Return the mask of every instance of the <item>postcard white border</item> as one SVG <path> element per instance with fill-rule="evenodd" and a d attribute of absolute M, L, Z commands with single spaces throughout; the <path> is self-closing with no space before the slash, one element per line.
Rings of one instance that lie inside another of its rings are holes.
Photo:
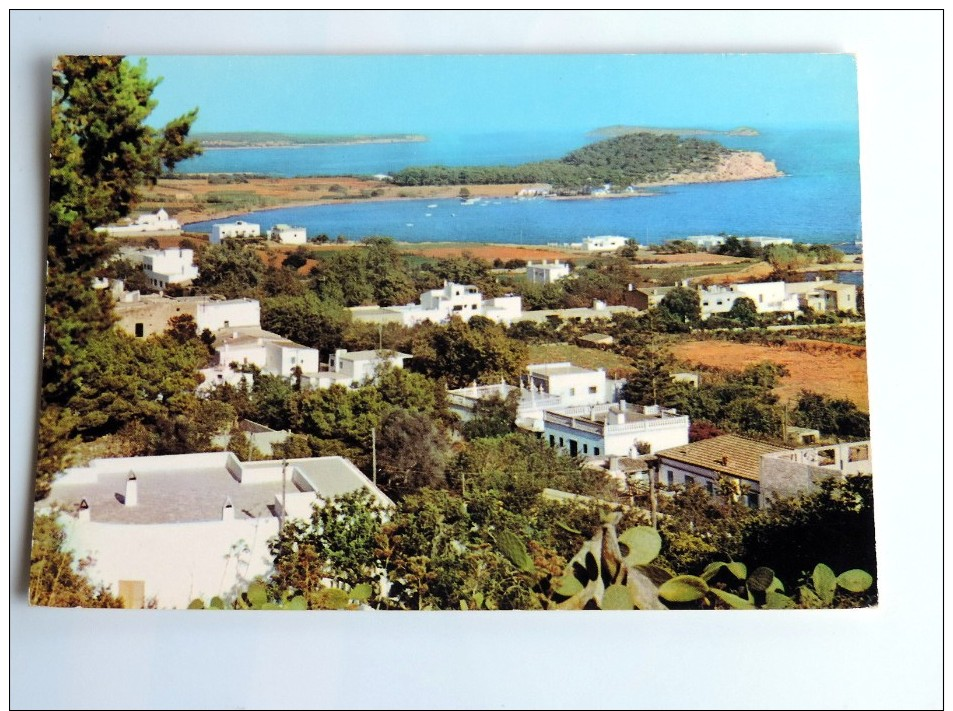
<path fill-rule="evenodd" d="M 599 707 L 936 707 L 940 704 L 941 378 L 941 106 L 942 16 L 937 12 L 626 11 L 426 13 L 399 10 L 369 14 L 357 12 L 17 11 L 10 14 L 10 361 L 11 703 L 13 707 L 297 707 L 302 706 Z M 882 603 L 878 610 L 798 614 L 501 614 L 259 615 L 29 609 L 24 600 L 32 481 L 28 481 L 38 358 L 44 212 L 42 137 L 46 128 L 50 59 L 59 53 L 236 53 L 267 53 L 592 53 L 786 51 L 854 52 L 858 57 L 862 152 L 862 209 L 867 262 L 872 425 L 877 444 L 877 517 Z"/>

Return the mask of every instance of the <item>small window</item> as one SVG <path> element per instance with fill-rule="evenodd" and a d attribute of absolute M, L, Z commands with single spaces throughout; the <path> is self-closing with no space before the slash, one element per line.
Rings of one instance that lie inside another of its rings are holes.
<path fill-rule="evenodd" d="M 230 324 L 229 320 L 225 320 L 224 323 L 224 328 L 228 328 Z"/>
<path fill-rule="evenodd" d="M 667 470 L 667 482 L 669 486 L 673 485 L 674 483 L 674 474 L 672 470 Z"/>
<path fill-rule="evenodd" d="M 562 447 L 564 446 L 564 440 L 561 436 L 559 439 L 559 446 Z"/>
<path fill-rule="evenodd" d="M 588 391 L 589 391 L 590 394 L 596 394 L 598 389 L 597 386 L 590 386 Z"/>
<path fill-rule="evenodd" d="M 583 453 L 586 454 L 588 453 L 588 444 L 584 443 L 583 444 Z"/>
<path fill-rule="evenodd" d="M 693 476 L 685 475 L 684 478 L 684 484 L 687 486 L 692 485 L 695 483 L 695 479 Z"/>
<path fill-rule="evenodd" d="M 759 508 L 759 494 L 754 492 L 747 493 L 747 505 L 751 508 Z"/>
<path fill-rule="evenodd" d="M 710 495 L 714 495 L 714 483 L 710 481 L 707 481 L 706 484 L 707 493 Z"/>
<path fill-rule="evenodd" d="M 598 447 L 594 447 L 594 454 L 595 456 L 599 456 L 600 454 L 600 448 Z"/>
<path fill-rule="evenodd" d="M 135 323 L 135 336 L 140 338 L 144 336 L 144 323 Z"/>
<path fill-rule="evenodd" d="M 569 394 L 570 396 L 574 396 L 575 394 L 575 388 L 570 388 L 569 390 Z"/>
<path fill-rule="evenodd" d="M 550 447 L 555 446 L 555 436 L 551 435 L 550 435 L 549 439 L 550 443 Z"/>

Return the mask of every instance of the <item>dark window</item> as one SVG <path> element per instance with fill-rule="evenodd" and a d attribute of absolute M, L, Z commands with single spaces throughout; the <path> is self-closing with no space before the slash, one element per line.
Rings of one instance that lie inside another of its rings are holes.
<path fill-rule="evenodd" d="M 143 337 L 144 333 L 144 327 L 143 323 L 135 323 L 135 337 Z"/>
<path fill-rule="evenodd" d="M 562 447 L 564 446 L 564 440 L 561 436 L 559 439 L 559 446 Z"/>
<path fill-rule="evenodd" d="M 569 442 L 570 448 L 570 456 L 576 456 L 578 452 L 578 444 L 576 440 L 571 439 Z"/>
<path fill-rule="evenodd" d="M 549 438 L 550 442 L 550 446 L 554 446 L 555 444 L 555 436 L 551 435 L 550 436 Z"/>
<path fill-rule="evenodd" d="M 691 485 L 695 483 L 695 481 L 694 477 L 685 474 L 684 479 L 684 483 L 686 486 Z"/>
<path fill-rule="evenodd" d="M 598 447 L 594 447 L 594 455 L 599 456 L 600 454 L 600 448 Z"/>
<path fill-rule="evenodd" d="M 597 392 L 597 386 L 590 386 L 589 389 L 589 393 L 592 394 L 596 394 Z"/>
<path fill-rule="evenodd" d="M 674 474 L 672 470 L 667 470 L 667 482 L 670 486 L 674 484 Z"/>
<path fill-rule="evenodd" d="M 750 508 L 759 508 L 759 497 L 758 493 L 751 492 L 747 496 L 747 503 Z"/>
<path fill-rule="evenodd" d="M 586 454 L 588 453 L 588 444 L 584 443 L 583 446 L 583 453 Z"/>
<path fill-rule="evenodd" d="M 709 495 L 714 495 L 714 486 L 713 482 L 709 481 L 706 484 L 706 488 Z"/>

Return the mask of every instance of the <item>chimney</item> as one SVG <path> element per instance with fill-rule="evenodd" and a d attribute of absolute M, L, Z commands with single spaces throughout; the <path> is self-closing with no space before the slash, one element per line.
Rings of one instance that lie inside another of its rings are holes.
<path fill-rule="evenodd" d="M 91 515 L 90 508 L 88 503 L 86 499 L 83 499 L 79 505 L 77 514 L 79 521 L 87 522 L 90 521 Z"/>
<path fill-rule="evenodd" d="M 129 476 L 126 483 L 126 487 L 124 503 L 127 506 L 138 506 L 138 494 L 137 479 L 133 471 L 130 471 Z"/>
<path fill-rule="evenodd" d="M 235 517 L 234 512 L 234 507 L 229 497 L 227 497 L 224 503 L 222 511 L 222 521 L 233 521 Z"/>
<path fill-rule="evenodd" d="M 729 459 L 728 455 L 723 455 L 720 459 L 720 464 L 723 466 L 728 466 L 730 460 Z"/>

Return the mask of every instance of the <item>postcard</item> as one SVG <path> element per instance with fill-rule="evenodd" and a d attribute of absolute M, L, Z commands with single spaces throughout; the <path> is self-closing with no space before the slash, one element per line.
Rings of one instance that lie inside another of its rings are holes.
<path fill-rule="evenodd" d="M 329 56 L 60 56 L 52 69 L 48 259 L 30 602 L 41 606 L 246 610 L 793 610 L 868 607 L 878 600 L 867 370 L 856 68 L 853 56 L 832 54 Z"/>

